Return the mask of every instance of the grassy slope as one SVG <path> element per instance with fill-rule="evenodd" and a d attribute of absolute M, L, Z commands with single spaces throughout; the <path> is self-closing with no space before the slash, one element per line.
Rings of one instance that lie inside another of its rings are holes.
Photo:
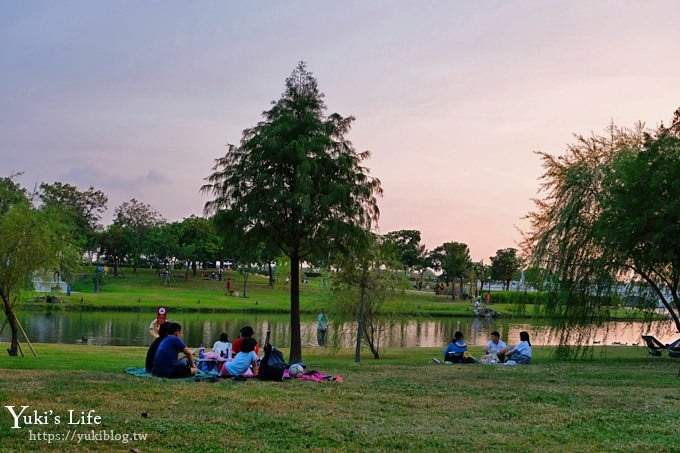
<path fill-rule="evenodd" d="M 200 273 L 185 280 L 184 273 L 177 272 L 171 286 L 165 286 L 153 270 L 139 268 L 136 274 L 127 268 L 123 277 L 104 276 L 100 293 L 94 295 L 90 276 L 75 285 L 75 290 L 70 297 L 59 294 L 65 305 L 25 303 L 24 307 L 108 310 L 141 310 L 152 311 L 160 305 L 170 306 L 172 310 L 231 311 L 289 312 L 290 304 L 289 286 L 284 283 L 270 288 L 265 277 L 253 275 L 249 278 L 248 297 L 232 297 L 225 295 L 226 278 L 230 277 L 235 281 L 234 289 L 243 295 L 242 277 L 234 272 L 225 273 L 224 281 L 203 280 Z M 473 311 L 473 301 L 452 300 L 448 297 L 434 295 L 432 291 L 397 290 L 389 294 L 388 309 L 409 316 L 420 314 L 435 316 L 471 316 Z M 311 278 L 309 285 L 301 285 L 300 305 L 303 312 L 314 313 L 324 304 L 327 294 L 322 288 L 322 280 Z M 511 304 L 493 304 L 492 308 L 506 317 L 516 315 L 516 307 Z M 636 313 L 630 310 L 619 310 L 614 312 L 614 316 L 620 319 L 632 319 Z M 522 317 L 538 316 L 532 306 L 528 306 Z"/>
<path fill-rule="evenodd" d="M 51 451 L 58 448 L 68 451 L 129 451 L 132 447 L 144 451 L 280 451 L 289 450 L 332 451 L 591 451 L 678 451 L 677 415 L 680 411 L 678 360 L 648 357 L 642 348 L 601 347 L 593 360 L 558 362 L 551 359 L 550 348 L 537 348 L 533 365 L 520 367 L 473 365 L 436 365 L 428 362 L 439 350 L 413 349 L 388 349 L 380 361 L 365 360 L 360 364 L 353 363 L 351 350 L 335 354 L 319 349 L 307 351 L 305 358 L 311 367 L 344 376 L 345 383 L 310 383 L 296 380 L 282 383 L 221 381 L 217 383 L 174 382 L 165 380 L 133 378 L 122 373 L 123 367 L 143 364 L 145 348 L 129 348 L 63 345 L 38 345 L 40 357 L 12 358 L 0 355 L 0 400 L 3 405 L 28 405 L 40 411 L 53 410 L 57 415 L 94 409 L 104 422 L 94 430 L 113 430 L 117 433 L 146 432 L 149 440 L 125 445 L 115 442 L 50 445 L 28 439 L 28 428 L 10 430 L 11 418 L 4 408 L 0 412 L 0 451 Z M 69 427 L 64 424 L 33 427 L 34 431 L 65 434 Z M 83 433 L 93 427 L 76 427 Z"/>
<path fill-rule="evenodd" d="M 113 309 L 154 310 L 158 305 L 165 304 L 175 309 L 210 310 L 288 312 L 290 305 L 290 285 L 280 284 L 272 288 L 268 284 L 266 278 L 258 275 L 250 275 L 248 285 L 248 297 L 242 297 L 244 293 L 242 276 L 234 272 L 225 273 L 224 281 L 203 280 L 200 274 L 185 280 L 183 273 L 179 273 L 170 286 L 164 286 L 160 278 L 153 271 L 140 268 L 136 274 L 129 270 L 121 277 L 104 276 L 101 292 L 94 295 L 89 278 L 77 284 L 74 291 L 70 297 L 60 294 L 66 308 L 82 307 L 86 309 Z M 402 291 L 398 290 L 390 295 L 390 308 L 408 313 L 424 312 L 432 314 L 441 314 L 471 316 L 472 312 L 472 305 L 470 301 L 453 301 L 443 296 L 436 296 L 430 291 Z M 301 285 L 301 310 L 314 313 L 322 303 L 325 297 L 321 279 L 311 278 L 309 285 Z M 230 277 L 235 280 L 234 289 L 239 292 L 239 297 L 232 297 L 225 295 L 226 277 Z M 26 304 L 35 306 L 55 308 L 54 304 Z M 507 310 L 506 306 L 499 305 L 493 308 Z"/>

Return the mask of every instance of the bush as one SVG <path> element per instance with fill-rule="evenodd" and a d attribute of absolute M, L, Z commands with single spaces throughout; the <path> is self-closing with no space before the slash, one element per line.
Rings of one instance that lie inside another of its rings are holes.
<path fill-rule="evenodd" d="M 491 304 L 497 303 L 517 305 L 525 305 L 542 304 L 547 302 L 549 297 L 548 293 L 540 292 L 528 292 L 506 291 L 499 292 L 491 292 Z"/>

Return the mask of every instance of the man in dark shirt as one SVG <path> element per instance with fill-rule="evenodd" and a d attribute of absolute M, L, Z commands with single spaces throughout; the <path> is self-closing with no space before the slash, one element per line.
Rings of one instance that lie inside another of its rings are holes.
<path fill-rule="evenodd" d="M 194 364 L 192 351 L 185 344 L 182 340 L 182 335 L 181 325 L 173 322 L 168 327 L 168 336 L 162 340 L 155 355 L 153 365 L 153 375 L 160 377 L 175 378 L 189 377 L 195 375 L 197 370 Z M 183 352 L 186 357 L 178 360 L 178 352 Z"/>

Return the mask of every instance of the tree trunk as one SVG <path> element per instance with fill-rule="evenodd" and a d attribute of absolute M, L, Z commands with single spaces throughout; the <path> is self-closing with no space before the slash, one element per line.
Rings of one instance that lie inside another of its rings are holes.
<path fill-rule="evenodd" d="M 18 326 L 16 318 L 13 312 L 11 304 L 9 299 L 9 295 L 5 294 L 2 294 L 3 306 L 4 311 L 10 327 L 11 333 L 11 337 L 10 348 L 7 349 L 9 356 L 18 356 Z"/>
<path fill-rule="evenodd" d="M 374 359 L 378 360 L 380 358 L 379 351 L 379 345 L 373 341 L 379 341 L 379 328 L 377 333 L 375 327 L 371 325 L 371 329 L 370 334 L 364 327 L 364 332 L 366 340 L 373 355 Z"/>
<path fill-rule="evenodd" d="M 246 298 L 247 296 L 247 283 L 249 275 L 249 272 L 245 272 L 244 274 L 243 272 L 244 280 L 243 293 L 243 297 Z"/>
<path fill-rule="evenodd" d="M 680 318 L 673 309 L 671 302 L 667 300 L 660 288 L 650 276 L 644 272 L 634 267 L 631 268 L 640 275 L 652 288 L 668 311 L 676 327 L 676 330 L 680 332 Z M 680 308 L 678 300 L 679 300 L 677 292 L 674 288 L 671 288 L 671 295 L 676 306 L 676 307 Z"/>
<path fill-rule="evenodd" d="M 355 353 L 355 362 L 358 363 L 360 362 L 361 354 L 361 340 L 363 335 L 364 319 L 365 292 L 365 280 L 362 275 L 361 289 L 360 298 L 360 305 L 358 314 L 357 325 L 357 335 Z"/>
<path fill-rule="evenodd" d="M 300 362 L 302 359 L 301 342 L 300 321 L 300 304 L 299 300 L 300 292 L 300 265 L 299 252 L 296 248 L 290 255 L 291 265 L 291 286 L 290 290 L 291 304 L 291 321 L 290 325 L 291 333 L 291 341 L 289 362 L 292 363 Z"/>

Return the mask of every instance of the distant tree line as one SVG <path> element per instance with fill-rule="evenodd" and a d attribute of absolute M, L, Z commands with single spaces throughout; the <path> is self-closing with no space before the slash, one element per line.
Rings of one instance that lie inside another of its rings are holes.
<path fill-rule="evenodd" d="M 301 360 L 299 293 L 301 264 L 305 263 L 335 274 L 339 286 L 361 288 L 358 322 L 366 331 L 373 328 L 365 321 L 378 314 L 375 288 L 404 289 L 403 281 L 422 283 L 428 268 L 440 273 L 439 281 L 448 285 L 451 299 L 480 291 L 476 283 L 495 279 L 509 282 L 521 265 L 514 249 L 500 250 L 489 266 L 471 261 L 467 244 L 449 241 L 428 252 L 417 230 L 399 230 L 377 238 L 371 231 L 379 217 L 377 198 L 383 195 L 380 180 L 372 176 L 364 164 L 371 154 L 367 151 L 357 151 L 347 137 L 355 117 L 328 113 L 315 79 L 302 61 L 286 80 L 284 92 L 255 126 L 244 130 L 239 144 L 228 146 L 225 156 L 216 159 L 213 171 L 200 189 L 214 198 L 204 206 L 205 217 L 192 216 L 176 222 L 167 222 L 152 206 L 134 198 L 115 208 L 112 224 L 103 226 L 100 217 L 107 210 L 108 196 L 94 187 L 83 190 L 64 182 L 42 183 L 34 194 L 21 187 L 13 174 L 0 180 L 0 257 L 0 294 L 13 337 L 10 353 L 16 355 L 18 327 L 12 308 L 22 290 L 35 272 L 54 271 L 70 285 L 80 269 L 93 263 L 110 265 L 114 277 L 119 277 L 121 265 L 136 271 L 141 266 L 161 267 L 176 263 L 185 266 L 185 275 L 196 274 L 199 264 L 230 260 L 247 280 L 255 264 L 268 268 L 271 283 L 276 262 L 289 270 L 291 302 L 291 363 Z M 474 289 L 464 290 L 465 282 L 474 282 Z"/>

